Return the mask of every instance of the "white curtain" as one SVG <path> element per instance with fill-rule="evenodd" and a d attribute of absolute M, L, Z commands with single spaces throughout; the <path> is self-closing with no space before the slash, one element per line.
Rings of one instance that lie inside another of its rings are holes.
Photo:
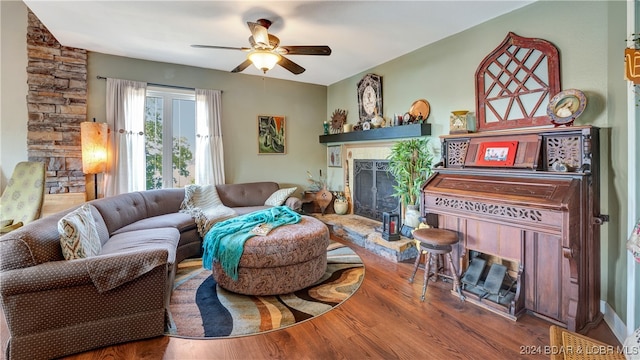
<path fill-rule="evenodd" d="M 108 196 L 135 191 L 146 190 L 146 167 L 144 127 L 144 119 L 146 88 L 146 83 L 127 80 L 107 78 L 106 110 L 107 122 L 111 130 L 109 138 L 109 148 L 106 173 L 104 179 L 104 195 Z"/>
<path fill-rule="evenodd" d="M 221 90 L 196 89 L 196 134 L 195 157 L 195 183 L 199 185 L 216 185 L 225 183 L 224 164 L 224 158 L 221 125 Z"/>

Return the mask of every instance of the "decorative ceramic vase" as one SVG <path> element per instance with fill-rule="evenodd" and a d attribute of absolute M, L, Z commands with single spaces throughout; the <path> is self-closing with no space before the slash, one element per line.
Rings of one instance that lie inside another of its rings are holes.
<path fill-rule="evenodd" d="M 384 121 L 383 117 L 378 114 L 376 114 L 371 120 L 371 124 L 374 128 L 378 128 L 381 127 Z"/>
<path fill-rule="evenodd" d="M 420 223 L 420 214 L 419 207 L 416 205 L 407 205 L 404 218 L 404 224 L 414 228 L 418 227 Z"/>
<path fill-rule="evenodd" d="M 316 193 L 316 202 L 319 206 L 321 210 L 321 213 L 324 215 L 326 209 L 331 202 L 331 201 L 333 197 L 332 193 L 326 189 L 326 187 Z"/>
<path fill-rule="evenodd" d="M 348 202 L 345 200 L 340 200 L 336 199 L 334 202 L 334 212 L 339 215 L 343 215 L 347 213 L 348 209 Z"/>

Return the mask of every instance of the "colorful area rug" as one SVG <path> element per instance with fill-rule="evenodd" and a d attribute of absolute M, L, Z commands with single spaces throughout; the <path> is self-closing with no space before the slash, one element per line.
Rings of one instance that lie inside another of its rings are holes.
<path fill-rule="evenodd" d="M 212 277 L 211 271 L 202 268 L 201 259 L 187 260 L 179 264 L 170 306 L 171 314 L 166 335 L 190 338 L 210 338 L 244 336 L 285 328 L 324 314 L 347 300 L 360 286 L 364 277 L 364 266 L 359 256 L 348 246 L 332 241 L 327 250 L 328 264 L 325 274 L 317 283 L 305 289 L 284 295 L 272 296 L 250 296 L 233 293 L 220 288 Z"/>

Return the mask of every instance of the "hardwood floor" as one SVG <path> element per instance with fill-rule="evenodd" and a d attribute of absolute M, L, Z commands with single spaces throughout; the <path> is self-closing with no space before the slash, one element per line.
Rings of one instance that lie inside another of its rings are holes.
<path fill-rule="evenodd" d="M 163 337 L 117 345 L 68 357 L 77 360 L 102 359 L 360 359 L 364 358 L 381 359 L 506 359 L 529 358 L 549 359 L 544 347 L 549 345 L 549 322 L 527 314 L 515 322 L 468 303 L 462 302 L 450 293 L 450 284 L 440 281 L 429 286 L 425 302 L 420 301 L 422 269 L 413 285 L 406 282 L 413 267 L 411 263 L 394 263 L 383 259 L 355 245 L 348 243 L 361 257 L 365 264 L 365 279 L 360 289 L 342 305 L 326 314 L 289 328 L 260 335 L 227 339 L 197 340 Z M 588 336 L 615 346 L 620 344 L 605 323 L 601 322 Z M 524 355 L 524 351 L 537 353 L 533 355 Z"/>

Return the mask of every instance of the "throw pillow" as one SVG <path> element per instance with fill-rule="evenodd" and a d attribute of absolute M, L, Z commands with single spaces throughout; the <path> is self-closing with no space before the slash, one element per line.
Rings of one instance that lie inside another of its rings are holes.
<path fill-rule="evenodd" d="M 101 250 L 101 242 L 97 230 L 95 221 L 92 215 L 89 204 L 84 205 L 64 216 L 58 223 L 58 228 L 63 256 L 67 260 L 83 258 L 98 255 Z"/>
<path fill-rule="evenodd" d="M 204 237 L 211 227 L 217 222 L 236 216 L 236 212 L 232 209 L 224 205 L 220 199 L 216 189 L 215 185 L 187 185 L 185 188 L 185 197 L 181 205 L 180 212 L 188 214 L 193 217 L 197 225 L 199 234 Z"/>
<path fill-rule="evenodd" d="M 181 210 L 190 210 L 194 208 L 211 208 L 217 206 L 223 205 L 218 195 L 215 185 L 192 185 L 194 184 L 185 186 L 185 197 L 181 205 Z"/>
<path fill-rule="evenodd" d="M 297 189 L 297 187 L 293 187 L 291 188 L 287 188 L 278 190 L 271 195 L 265 202 L 264 205 L 275 206 L 279 206 L 283 204 L 290 195 L 294 193 Z"/>

